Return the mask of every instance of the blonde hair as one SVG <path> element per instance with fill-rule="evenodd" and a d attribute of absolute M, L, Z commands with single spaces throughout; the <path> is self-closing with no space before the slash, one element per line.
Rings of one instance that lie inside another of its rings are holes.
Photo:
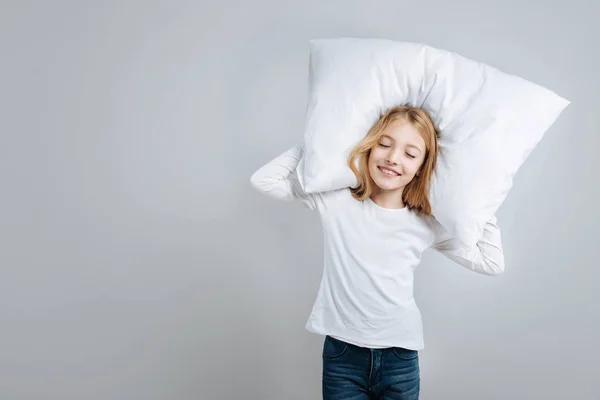
<path fill-rule="evenodd" d="M 421 108 L 410 106 L 396 106 L 387 110 L 371 128 L 363 139 L 352 150 L 348 159 L 348 164 L 358 180 L 358 187 L 350 189 L 353 197 L 361 201 L 367 199 L 372 193 L 375 183 L 370 175 L 368 167 L 368 160 L 372 149 L 376 146 L 384 131 L 392 122 L 402 119 L 408 122 L 418 130 L 424 140 L 426 149 L 425 157 L 417 175 L 406 186 L 403 191 L 402 200 L 409 209 L 414 210 L 419 214 L 431 215 L 431 206 L 429 200 L 429 184 L 437 162 L 438 144 L 438 132 L 429 114 Z M 358 160 L 358 168 L 355 164 Z"/>

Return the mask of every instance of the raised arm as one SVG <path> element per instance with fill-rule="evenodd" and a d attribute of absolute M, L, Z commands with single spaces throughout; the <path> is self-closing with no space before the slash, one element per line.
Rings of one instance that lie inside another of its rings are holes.
<path fill-rule="evenodd" d="M 289 201 L 294 200 L 300 201 L 310 208 L 314 210 L 316 209 L 315 195 L 305 193 L 298 180 L 297 167 L 303 155 L 303 149 L 301 145 L 296 145 L 275 158 L 260 168 L 252 175 L 250 180 L 253 187 L 269 197 L 276 199 Z"/>
<path fill-rule="evenodd" d="M 443 227 L 438 222 L 434 220 L 434 226 L 435 238 L 431 247 L 457 263 L 475 272 L 487 275 L 498 275 L 504 272 L 505 267 L 500 228 L 497 224 L 497 220 L 494 215 L 485 225 L 483 233 L 474 249 L 467 249 L 462 246 L 458 239 L 451 237 Z"/>

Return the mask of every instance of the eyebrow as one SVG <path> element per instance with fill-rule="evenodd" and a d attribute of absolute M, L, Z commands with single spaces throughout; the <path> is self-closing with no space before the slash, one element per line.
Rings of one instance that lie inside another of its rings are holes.
<path fill-rule="evenodd" d="M 410 144 L 408 144 L 407 147 L 411 147 L 419 151 L 420 152 L 422 152 L 422 150 L 418 147 L 414 145 Z M 386 134 L 385 134 L 381 136 L 383 137 L 381 138 L 386 138 L 391 140 L 394 141 L 394 139 L 390 136 Z"/>

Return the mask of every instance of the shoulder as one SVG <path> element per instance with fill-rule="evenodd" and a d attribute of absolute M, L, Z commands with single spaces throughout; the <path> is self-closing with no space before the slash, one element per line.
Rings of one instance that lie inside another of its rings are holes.
<path fill-rule="evenodd" d="M 442 227 L 433 215 L 419 214 L 415 211 L 411 210 L 411 214 L 415 224 L 421 227 L 425 234 L 432 243 L 437 236 L 441 234 L 443 229 Z"/>
<path fill-rule="evenodd" d="M 434 217 L 432 215 L 420 214 L 415 210 L 410 210 L 410 213 L 413 218 L 417 223 L 421 224 L 426 227 L 433 229 L 435 226 L 436 221 Z"/>
<path fill-rule="evenodd" d="M 322 192 L 315 194 L 323 209 L 326 209 L 338 206 L 345 203 L 359 202 L 352 195 L 350 188 L 343 188 L 334 190 Z"/>
<path fill-rule="evenodd" d="M 350 187 L 343 188 L 329 191 L 319 192 L 311 195 L 314 199 L 316 207 L 321 214 L 325 215 L 325 214 L 342 216 L 343 215 L 357 215 L 366 211 L 366 206 L 365 202 L 354 198 Z"/>

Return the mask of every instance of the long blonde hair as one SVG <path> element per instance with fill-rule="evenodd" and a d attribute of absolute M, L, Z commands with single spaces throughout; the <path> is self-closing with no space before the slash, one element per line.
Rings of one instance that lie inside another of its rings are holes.
<path fill-rule="evenodd" d="M 358 180 L 358 186 L 351 189 L 352 196 L 358 200 L 364 200 L 371 196 L 375 184 L 369 172 L 368 162 L 371 151 L 377 144 L 385 129 L 394 121 L 404 119 L 419 131 L 425 142 L 426 152 L 423 162 L 417 174 L 406 186 L 403 191 L 402 199 L 406 206 L 420 214 L 431 215 L 431 206 L 429 200 L 429 184 L 437 162 L 438 144 L 438 131 L 428 113 L 419 107 L 407 106 L 396 106 L 387 110 L 371 128 L 363 139 L 354 147 L 348 159 L 348 164 Z M 356 165 L 358 160 L 358 169 Z"/>

